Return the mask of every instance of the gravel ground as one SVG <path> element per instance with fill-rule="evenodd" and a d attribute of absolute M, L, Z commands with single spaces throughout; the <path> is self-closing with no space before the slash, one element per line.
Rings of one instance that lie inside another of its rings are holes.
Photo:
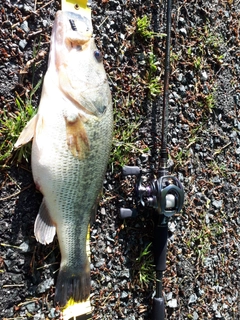
<path fill-rule="evenodd" d="M 240 242 L 239 192 L 240 188 L 240 82 L 240 4 L 238 0 L 208 1 L 193 0 L 183 1 L 175 0 L 173 6 L 172 42 L 170 92 L 169 147 L 174 173 L 185 186 L 185 203 L 182 212 L 169 221 L 169 235 L 167 265 L 163 282 L 167 319 L 240 319 Z M 148 33 L 152 31 L 160 35 L 165 29 L 164 4 L 151 0 L 104 0 L 92 2 L 93 22 L 96 41 L 104 56 L 115 108 L 115 129 L 112 154 L 104 185 L 104 194 L 100 203 L 96 221 L 91 230 L 91 266 L 93 319 L 150 319 L 154 284 L 151 249 L 154 213 L 140 208 L 137 218 L 121 221 L 118 216 L 120 205 L 131 206 L 136 204 L 133 195 L 134 179 L 122 178 L 121 164 L 138 164 L 144 169 L 157 170 L 158 160 L 162 92 L 157 83 L 163 84 L 164 37 Z M 33 225 L 42 197 L 36 190 L 33 182 L 29 163 L 12 164 L 0 170 L 0 319 L 59 319 L 59 310 L 53 306 L 54 289 L 60 258 L 57 241 L 46 247 L 36 243 L 33 233 Z M 56 11 L 61 7 L 58 1 L 39 2 L 32 0 L 0 0 L 0 99 L 1 125 L 0 138 L 2 144 L 6 137 L 3 120 L 5 111 L 9 115 L 17 111 L 16 98 L 18 94 L 24 102 L 30 98 L 35 108 L 39 103 L 40 88 L 31 97 L 30 94 L 46 70 L 51 28 Z M 137 24 L 137 19 L 147 16 L 151 27 L 143 34 Z M 141 254 L 149 244 L 149 251 L 145 256 Z"/>

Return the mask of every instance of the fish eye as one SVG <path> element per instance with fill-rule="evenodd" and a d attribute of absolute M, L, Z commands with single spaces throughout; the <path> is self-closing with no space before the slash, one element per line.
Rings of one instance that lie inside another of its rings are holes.
<path fill-rule="evenodd" d="M 95 50 L 94 53 L 94 55 L 97 61 L 100 62 L 103 60 L 102 54 L 99 50 Z"/>

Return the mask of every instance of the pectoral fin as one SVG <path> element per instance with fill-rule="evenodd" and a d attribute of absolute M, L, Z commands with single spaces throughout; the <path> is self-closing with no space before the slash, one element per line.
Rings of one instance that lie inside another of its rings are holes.
<path fill-rule="evenodd" d="M 34 137 L 35 131 L 36 126 L 38 117 L 36 114 L 27 124 L 24 128 L 19 137 L 17 141 L 14 146 L 16 148 L 18 148 L 27 143 Z"/>
<path fill-rule="evenodd" d="M 70 117 L 65 116 L 66 126 L 67 144 L 69 149 L 73 155 L 74 156 L 82 160 L 82 159 L 86 158 L 87 155 L 90 149 L 88 137 L 84 125 L 85 118 L 78 114 L 78 115 Z"/>
<path fill-rule="evenodd" d="M 52 242 L 56 232 L 56 228 L 52 221 L 46 203 L 44 198 L 40 207 L 39 212 L 36 218 L 34 226 L 34 233 L 37 241 L 38 241 L 43 244 L 48 244 Z"/>

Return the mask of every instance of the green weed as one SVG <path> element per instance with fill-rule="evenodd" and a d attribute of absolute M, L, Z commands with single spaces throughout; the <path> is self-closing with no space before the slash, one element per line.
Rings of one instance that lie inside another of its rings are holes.
<path fill-rule="evenodd" d="M 161 87 L 160 78 L 161 77 L 157 76 L 159 62 L 156 56 L 153 52 L 152 49 L 148 54 L 148 63 L 149 69 L 146 74 L 146 85 L 149 91 L 150 97 L 155 97 L 161 93 L 162 85 Z"/>
<path fill-rule="evenodd" d="M 199 100 L 201 100 L 197 102 L 198 106 L 202 109 L 203 109 L 204 112 L 208 114 L 208 113 L 212 113 L 212 112 L 215 107 L 215 89 L 213 88 L 211 88 L 211 92 L 210 92 L 207 94 L 206 95 L 202 94 L 199 95 Z"/>
<path fill-rule="evenodd" d="M 114 108 L 115 112 L 114 116 L 115 120 L 115 126 L 112 151 L 110 157 L 110 165 L 116 165 L 121 167 L 128 163 L 130 158 L 134 155 L 148 152 L 149 148 L 145 146 L 140 146 L 137 142 L 137 133 L 141 124 L 140 118 L 136 117 L 135 121 L 129 122 L 129 119 L 122 116 L 122 110 L 116 112 L 117 108 Z"/>
<path fill-rule="evenodd" d="M 136 260 L 135 270 L 136 270 L 139 277 L 139 280 L 142 286 L 147 286 L 150 282 L 155 280 L 155 269 L 153 256 L 152 251 L 150 248 L 152 245 L 152 243 L 149 243 L 140 253 L 139 257 Z"/>
<path fill-rule="evenodd" d="M 0 147 L 0 166 L 4 167 L 11 161 L 16 160 L 20 162 L 24 159 L 28 161 L 30 154 L 30 144 L 25 145 L 19 149 L 14 152 L 14 145 L 18 138 L 21 132 L 29 120 L 33 117 L 36 112 L 32 105 L 32 98 L 35 93 L 40 86 L 42 81 L 40 80 L 34 88 L 33 88 L 25 102 L 18 95 L 16 99 L 16 103 L 17 111 L 8 113 L 6 110 L 4 110 L 0 119 L 1 130 L 0 134 L 0 138 L 2 141 Z"/>
<path fill-rule="evenodd" d="M 141 37 L 144 39 L 152 39 L 155 37 L 162 37 L 166 35 L 164 34 L 157 33 L 155 32 L 150 30 L 150 19 L 146 15 L 141 18 L 137 18 L 136 23 L 136 33 Z"/>

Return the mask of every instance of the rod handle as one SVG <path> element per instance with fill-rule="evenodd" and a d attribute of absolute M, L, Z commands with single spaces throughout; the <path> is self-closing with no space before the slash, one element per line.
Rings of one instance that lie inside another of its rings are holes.
<path fill-rule="evenodd" d="M 154 296 L 153 301 L 153 307 L 152 320 L 164 320 L 164 299 L 162 298 L 155 298 Z"/>

